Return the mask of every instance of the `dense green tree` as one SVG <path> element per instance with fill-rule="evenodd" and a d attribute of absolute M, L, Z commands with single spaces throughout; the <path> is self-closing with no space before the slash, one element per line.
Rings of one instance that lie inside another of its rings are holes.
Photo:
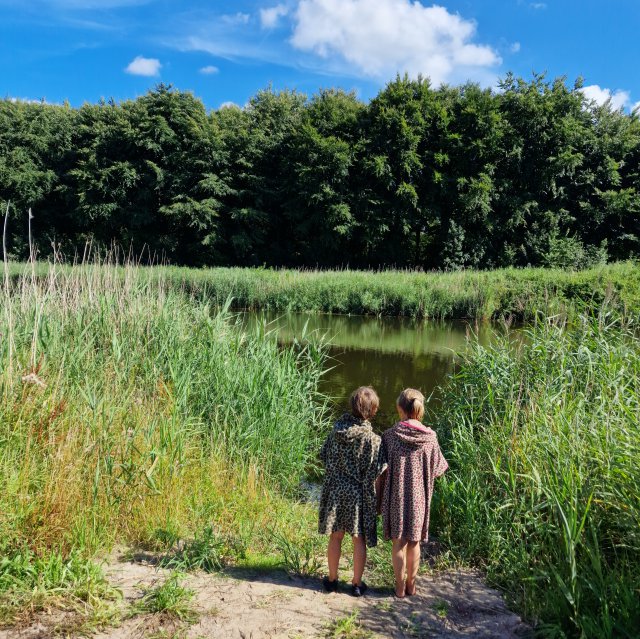
<path fill-rule="evenodd" d="M 28 225 L 28 209 L 32 208 L 34 215 L 33 225 L 34 233 L 40 244 L 40 250 L 49 251 L 57 235 L 65 234 L 65 216 L 61 198 L 61 183 L 64 177 L 72 147 L 72 133 L 77 115 L 68 105 L 60 106 L 2 100 L 0 104 L 0 198 L 3 216 L 8 202 L 10 207 L 8 230 L 10 251 L 17 256 L 28 255 L 27 229 Z"/>
<path fill-rule="evenodd" d="M 634 115 L 586 100 L 579 80 L 572 86 L 536 75 L 529 81 L 508 74 L 497 92 L 471 84 L 433 88 L 425 78 L 396 77 L 368 104 L 341 90 L 322 90 L 310 98 L 294 91 L 261 90 L 244 108 L 226 107 L 209 113 L 196 97 L 162 84 L 139 99 L 73 107 L 0 100 L 0 199 L 3 211 L 10 201 L 8 245 L 14 258 L 28 256 L 28 208 L 33 210 L 32 230 L 42 254 L 58 249 L 70 255 L 83 251 L 86 242 L 105 247 L 114 242 L 137 255 L 192 265 L 220 264 L 377 267 L 388 266 L 455 269 L 537 264 L 577 268 L 608 259 L 637 258 L 640 254 L 640 119 Z"/>
<path fill-rule="evenodd" d="M 355 221 L 351 211 L 352 185 L 350 180 L 355 151 L 354 142 L 358 141 L 360 120 L 364 107 L 354 95 L 338 91 L 329 90 L 321 92 L 310 101 L 299 126 L 290 137 L 286 154 L 286 164 L 289 170 L 285 178 L 286 198 L 284 204 L 284 217 L 291 230 L 290 264 L 339 265 L 349 261 L 349 251 L 355 227 Z"/>
<path fill-rule="evenodd" d="M 96 106 L 86 105 L 81 108 L 74 143 L 77 155 L 67 186 L 70 207 L 79 213 L 77 233 L 92 236 L 105 245 L 115 239 L 139 255 L 145 246 L 158 258 L 166 257 L 180 262 L 207 263 L 215 259 L 218 236 L 218 217 L 221 206 L 220 198 L 228 191 L 212 170 L 220 146 L 202 103 L 190 94 L 173 91 L 162 84 L 158 89 L 135 101 L 129 101 L 119 105 L 103 103 Z"/>

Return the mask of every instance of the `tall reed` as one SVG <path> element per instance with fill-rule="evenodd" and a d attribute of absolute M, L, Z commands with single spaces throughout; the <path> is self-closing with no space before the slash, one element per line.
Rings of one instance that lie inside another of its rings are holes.
<path fill-rule="evenodd" d="M 393 316 L 405 316 L 420 319 L 454 319 L 458 318 L 487 319 L 509 316 L 525 320 L 534 319 L 538 314 L 571 316 L 587 307 L 599 306 L 605 303 L 628 315 L 640 315 L 640 266 L 633 262 L 622 262 L 581 271 L 535 268 L 426 273 L 411 271 L 362 271 L 340 270 L 326 271 L 250 268 L 215 268 L 199 269 L 164 266 L 138 270 L 137 275 L 144 280 L 158 278 L 160 273 L 168 288 L 185 291 L 221 307 L 230 298 L 235 308 L 250 309 L 270 309 L 282 311 Z M 15 279 L 21 271 L 21 264 L 10 268 Z"/>
<path fill-rule="evenodd" d="M 499 585 L 526 616 L 538 622 L 544 635 L 556 637 L 634 637 L 640 627 L 640 338 L 635 325 L 604 315 L 582 319 L 566 330 L 547 320 L 526 331 L 517 353 L 506 342 L 461 355 L 464 363 L 447 391 L 439 421 L 439 433 L 452 469 L 440 487 L 433 522 L 451 548 L 462 558 L 475 560 L 485 567 L 492 582 Z"/>
<path fill-rule="evenodd" d="M 32 278 L 30 269 L 3 289 L 4 312 L 0 318 L 0 533 L 16 547 L 26 543 L 34 549 L 54 547 L 100 549 L 117 542 L 145 541 L 160 527 L 186 531 L 210 521 L 233 528 L 238 509 L 268 508 L 279 503 L 268 487 L 295 494 L 301 474 L 314 461 L 315 449 L 324 428 L 323 398 L 316 391 L 323 360 L 322 350 L 308 344 L 282 349 L 261 327 L 247 335 L 226 310 L 217 311 L 165 286 L 162 273 L 149 270 L 142 279 L 136 267 L 103 266 L 64 269 L 52 264 Z"/>

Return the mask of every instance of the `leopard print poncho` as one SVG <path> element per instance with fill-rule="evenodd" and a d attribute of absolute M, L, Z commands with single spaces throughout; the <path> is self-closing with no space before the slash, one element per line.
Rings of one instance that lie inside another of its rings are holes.
<path fill-rule="evenodd" d="M 362 420 L 347 413 L 338 420 L 323 446 L 320 455 L 326 470 L 319 507 L 319 533 L 324 534 L 340 531 L 353 535 L 364 536 L 367 546 L 372 547 L 377 545 L 375 480 L 385 469 L 381 449 L 381 438 L 372 431 L 371 424 L 366 420 Z"/>

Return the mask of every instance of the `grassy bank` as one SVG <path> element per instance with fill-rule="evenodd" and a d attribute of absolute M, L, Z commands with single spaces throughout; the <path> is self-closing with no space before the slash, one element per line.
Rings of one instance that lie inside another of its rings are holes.
<path fill-rule="evenodd" d="M 597 307 L 605 303 L 626 314 L 640 315 L 640 266 L 633 262 L 622 262 L 581 271 L 536 268 L 426 273 L 407 271 L 325 271 L 252 268 L 219 268 L 197 269 L 178 267 L 139 268 L 137 272 L 141 281 L 161 282 L 170 289 L 188 292 L 217 306 L 222 306 L 232 297 L 234 308 L 303 312 L 393 316 L 403 316 L 421 319 L 488 319 L 509 316 L 525 320 L 541 315 L 570 314 L 588 307 Z M 13 280 L 17 281 L 24 272 L 25 265 L 13 264 L 10 270 Z M 46 264 L 41 264 L 36 272 L 39 277 L 46 273 Z M 95 267 L 85 266 L 87 272 Z"/>
<path fill-rule="evenodd" d="M 506 269 L 482 272 L 467 271 L 444 273 L 422 273 L 402 271 L 367 272 L 363 271 L 304 271 L 236 268 L 194 269 L 168 268 L 165 273 L 168 280 L 204 296 L 219 305 L 231 296 L 238 308 L 262 308 L 283 311 L 301 311 L 443 319 L 468 318 L 486 319 L 512 315 L 521 319 L 530 319 L 541 313 L 547 315 L 570 313 L 587 305 L 598 306 L 607 301 L 613 306 L 628 313 L 640 314 L 640 266 L 632 263 L 620 263 L 577 272 L 548 269 Z"/>
<path fill-rule="evenodd" d="M 584 320 L 569 331 L 544 323 L 529 331 L 516 356 L 509 347 L 478 348 L 464 357 L 464 365 L 450 387 L 439 420 L 439 432 L 452 469 L 439 488 L 434 524 L 460 559 L 478 562 L 485 567 L 492 582 L 504 588 L 508 597 L 530 619 L 538 620 L 546 637 L 635 637 L 640 624 L 640 343 L 637 328 L 605 318 Z"/>
<path fill-rule="evenodd" d="M 214 557 L 216 562 L 267 561 L 278 553 L 274 536 L 291 537 L 311 511 L 284 497 L 297 492 L 299 479 L 313 461 L 324 428 L 323 399 L 315 393 L 323 355 L 311 347 L 282 349 L 258 330 L 246 336 L 223 311 L 212 314 L 209 306 L 167 289 L 158 281 L 142 280 L 135 269 L 104 267 L 97 269 L 49 269 L 46 275 L 22 278 L 9 296 L 3 288 L 0 316 L 0 540 L 0 591 L 13 592 L 32 583 L 20 575 L 41 573 L 42 562 L 57 556 L 62 565 L 72 556 L 91 557 L 123 544 L 170 551 L 180 538 L 207 538 L 196 554 Z"/>

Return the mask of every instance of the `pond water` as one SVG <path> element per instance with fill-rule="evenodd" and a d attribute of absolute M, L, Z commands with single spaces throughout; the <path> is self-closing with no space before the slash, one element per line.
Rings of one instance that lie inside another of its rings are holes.
<path fill-rule="evenodd" d="M 495 327 L 461 322 L 440 322 L 414 321 L 404 318 L 384 318 L 258 311 L 240 313 L 244 323 L 249 330 L 259 323 L 266 322 L 269 329 L 276 332 L 281 342 L 288 343 L 314 333 L 330 342 L 328 365 L 320 389 L 336 402 L 336 412 L 346 409 L 350 393 L 359 385 L 371 385 L 376 389 L 381 401 L 380 411 L 373 425 L 379 430 L 387 428 L 395 419 L 395 401 L 402 388 L 415 387 L 431 398 L 430 405 L 436 407 L 440 400 L 438 388 L 455 369 L 456 361 L 455 353 L 468 348 L 468 336 L 473 335 L 484 345 L 496 338 Z"/>

